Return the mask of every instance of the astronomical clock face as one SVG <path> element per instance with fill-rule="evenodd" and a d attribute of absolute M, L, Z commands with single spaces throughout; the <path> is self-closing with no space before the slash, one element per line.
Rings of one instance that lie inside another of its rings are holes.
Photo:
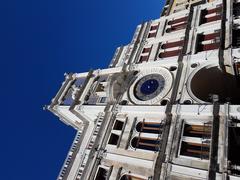
<path fill-rule="evenodd" d="M 130 88 L 129 90 L 129 94 L 130 98 L 134 103 L 139 104 L 153 104 L 159 102 L 164 97 L 165 97 L 171 88 L 172 84 L 172 76 L 170 72 L 167 69 L 163 68 L 153 68 L 149 69 L 145 69 L 139 73 L 137 78 Z"/>
<path fill-rule="evenodd" d="M 163 76 L 159 74 L 151 74 L 145 76 L 141 79 L 139 80 L 135 86 L 134 90 L 135 96 L 136 98 L 142 101 L 146 101 L 154 98 L 158 95 L 160 94 L 163 89 L 165 85 L 165 80 Z"/>

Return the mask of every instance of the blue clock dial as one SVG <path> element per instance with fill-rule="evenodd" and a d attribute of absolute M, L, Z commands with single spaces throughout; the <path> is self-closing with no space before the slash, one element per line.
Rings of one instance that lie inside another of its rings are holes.
<path fill-rule="evenodd" d="M 134 94 L 136 98 L 142 101 L 146 101 L 154 98 L 162 91 L 165 85 L 165 81 L 163 76 L 159 74 L 151 74 L 149 75 L 148 75 L 139 80 L 135 86 L 134 90 Z"/>

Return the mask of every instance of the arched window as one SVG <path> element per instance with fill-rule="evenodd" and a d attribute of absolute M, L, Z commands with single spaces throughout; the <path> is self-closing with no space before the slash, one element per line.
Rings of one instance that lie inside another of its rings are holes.
<path fill-rule="evenodd" d="M 155 138 L 156 139 L 152 138 L 138 137 L 134 137 L 131 142 L 131 146 L 134 148 L 142 149 L 152 151 L 158 151 L 159 149 L 160 140 Z"/>
<path fill-rule="evenodd" d="M 138 124 L 137 122 L 136 129 L 139 132 L 149 133 L 160 134 L 162 132 L 161 127 L 162 129 L 162 125 L 160 123 L 156 122 L 139 122 Z"/>

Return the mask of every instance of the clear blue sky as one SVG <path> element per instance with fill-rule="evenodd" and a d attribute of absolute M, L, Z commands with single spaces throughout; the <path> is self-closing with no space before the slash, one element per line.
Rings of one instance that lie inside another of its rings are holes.
<path fill-rule="evenodd" d="M 2 101 L 1 105 L 0 158 L 0 180 L 52 180 L 56 178 L 70 146 L 72 142 L 75 132 L 71 127 L 67 127 L 49 112 L 42 110 L 43 105 L 48 104 L 57 91 L 64 78 L 64 72 L 82 72 L 87 71 L 91 68 L 106 68 L 116 48 L 121 45 L 129 43 L 135 29 L 136 25 L 148 20 L 158 18 L 164 1 L 157 0 L 63 0 L 7 0 L 0 3 L 0 50 L 1 84 L 0 88 Z"/>

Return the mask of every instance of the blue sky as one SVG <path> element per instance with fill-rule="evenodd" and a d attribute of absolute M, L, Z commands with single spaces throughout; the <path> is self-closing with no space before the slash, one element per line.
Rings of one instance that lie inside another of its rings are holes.
<path fill-rule="evenodd" d="M 163 1 L 157 0 L 119 0 L 115 1 L 111 0 L 25 0 L 18 1 L 14 0 L 7 0 L 0 3 L 0 62 L 2 82 L 0 87 L 2 102 L 1 108 L 0 155 L 1 162 L 0 165 L 1 170 L 0 177 L 1 180 L 51 180 L 56 178 L 70 146 L 72 142 L 75 132 L 72 128 L 65 125 L 49 112 L 41 110 L 43 106 L 49 103 L 51 99 L 56 93 L 61 84 L 64 79 L 63 72 L 83 72 L 87 71 L 91 68 L 95 69 L 107 67 L 115 50 L 118 46 L 128 44 L 131 39 L 136 26 L 144 21 L 158 18 L 161 11 Z"/>

